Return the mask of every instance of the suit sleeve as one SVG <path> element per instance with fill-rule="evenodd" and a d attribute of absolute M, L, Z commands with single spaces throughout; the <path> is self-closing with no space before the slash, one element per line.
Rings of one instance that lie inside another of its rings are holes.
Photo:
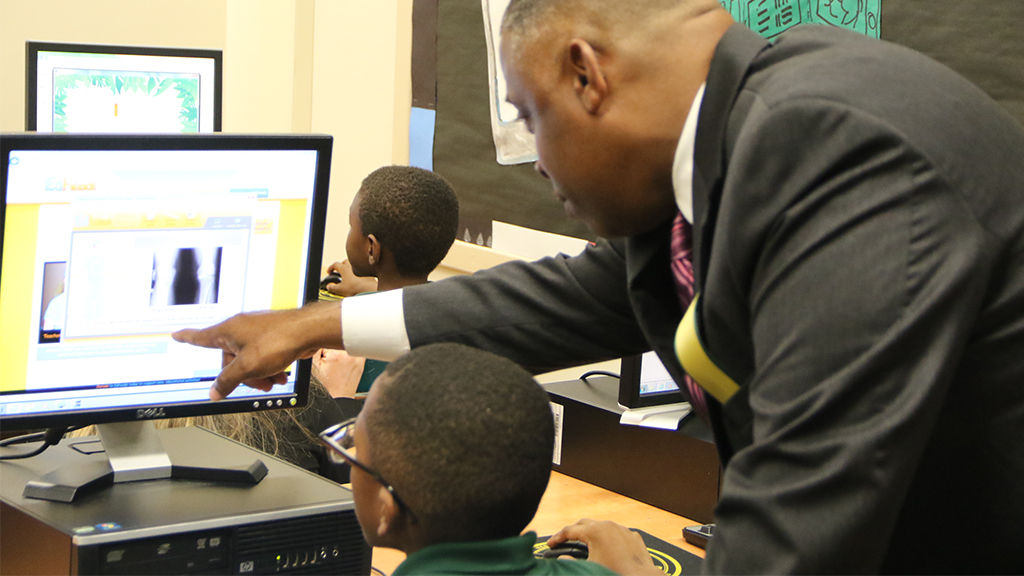
<path fill-rule="evenodd" d="M 620 243 L 602 241 L 574 257 L 559 256 L 532 262 L 511 262 L 464 277 L 451 278 L 430 284 L 404 289 L 403 301 L 407 328 L 412 348 L 434 342 L 457 342 L 488 350 L 509 358 L 536 373 L 620 357 L 649 349 L 628 302 L 623 247 Z"/>
<path fill-rule="evenodd" d="M 725 469 L 715 532 L 704 569 L 714 573 L 874 573 L 880 569 L 906 494 L 931 435 L 981 302 L 994 257 L 989 237 L 971 213 L 961 193 L 951 188 L 938 167 L 887 124 L 841 105 L 808 99 L 776 107 L 756 104 L 737 139 L 726 180 L 713 257 L 726 258 L 730 272 L 718 287 L 745 294 L 755 367 L 742 393 L 723 406 L 723 415 L 749 409 L 752 425 Z M 706 291 L 709 306 L 715 297 L 709 284 Z"/>

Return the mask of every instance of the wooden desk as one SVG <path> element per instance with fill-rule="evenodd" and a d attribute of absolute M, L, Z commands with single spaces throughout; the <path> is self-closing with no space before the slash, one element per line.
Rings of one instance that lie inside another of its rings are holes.
<path fill-rule="evenodd" d="M 612 520 L 629 527 L 642 530 L 673 545 L 703 557 L 705 551 L 684 541 L 682 527 L 701 524 L 688 519 L 562 474 L 553 472 L 546 492 L 540 504 L 537 514 L 527 528 L 542 536 L 552 535 L 563 527 L 583 518 L 599 520 Z M 388 575 L 404 560 L 405 554 L 393 549 L 374 548 L 372 565 Z"/>

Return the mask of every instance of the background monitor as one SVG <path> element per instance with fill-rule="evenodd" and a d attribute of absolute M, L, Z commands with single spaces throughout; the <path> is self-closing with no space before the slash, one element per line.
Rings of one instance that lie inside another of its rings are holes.
<path fill-rule="evenodd" d="M 685 402 L 679 388 L 655 353 L 651 351 L 640 355 L 625 357 L 621 360 L 618 403 L 624 407 L 630 409 L 641 408 L 681 402 Z"/>
<path fill-rule="evenodd" d="M 178 343 L 169 334 L 184 327 L 204 327 L 244 311 L 293 308 L 317 300 L 332 145 L 331 136 L 165 135 L 4 134 L 2 139 L 3 230 L 0 265 L 0 425 L 5 431 L 62 427 L 283 408 L 305 405 L 311 368 L 308 359 L 292 365 L 287 383 L 265 393 L 241 386 L 225 401 L 211 402 L 207 391 L 221 368 L 221 352 Z"/>
<path fill-rule="evenodd" d="M 220 50 L 58 43 L 28 41 L 26 45 L 26 130 L 43 132 L 114 133 L 207 133 L 221 130 L 222 54 Z"/>

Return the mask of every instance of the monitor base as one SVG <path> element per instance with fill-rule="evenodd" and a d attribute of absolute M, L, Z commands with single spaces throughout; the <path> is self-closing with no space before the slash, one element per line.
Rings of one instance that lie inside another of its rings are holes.
<path fill-rule="evenodd" d="M 267 467 L 259 458 L 245 464 L 221 467 L 195 466 L 173 462 L 164 450 L 152 421 L 100 425 L 98 427 L 108 457 L 65 465 L 25 484 L 23 497 L 66 503 L 108 487 L 115 483 L 167 479 L 176 479 L 249 484 L 258 484 L 267 474 Z M 99 450 L 90 450 L 88 454 L 103 453 Z M 75 445 L 76 450 L 83 451 Z"/>

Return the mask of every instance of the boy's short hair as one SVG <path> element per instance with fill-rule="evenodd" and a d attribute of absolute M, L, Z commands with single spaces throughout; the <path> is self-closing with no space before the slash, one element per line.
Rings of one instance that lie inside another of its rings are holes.
<path fill-rule="evenodd" d="M 379 168 L 371 173 L 363 180 L 360 190 L 359 216 L 364 236 L 374 234 L 378 241 L 394 255 L 397 269 L 402 274 L 427 274 L 436 268 L 447 253 L 456 237 L 459 223 L 459 203 L 453 188 L 443 177 L 431 171 L 415 167 L 394 165 Z"/>
<path fill-rule="evenodd" d="M 383 386 L 376 386 L 376 405 L 364 417 L 374 466 L 391 483 L 433 539 L 432 543 L 486 540 L 518 536 L 533 517 L 550 477 L 555 428 L 547 394 L 526 370 L 509 360 L 468 346 L 446 343 L 419 347 L 391 363 L 383 377 L 392 379 Z"/>

